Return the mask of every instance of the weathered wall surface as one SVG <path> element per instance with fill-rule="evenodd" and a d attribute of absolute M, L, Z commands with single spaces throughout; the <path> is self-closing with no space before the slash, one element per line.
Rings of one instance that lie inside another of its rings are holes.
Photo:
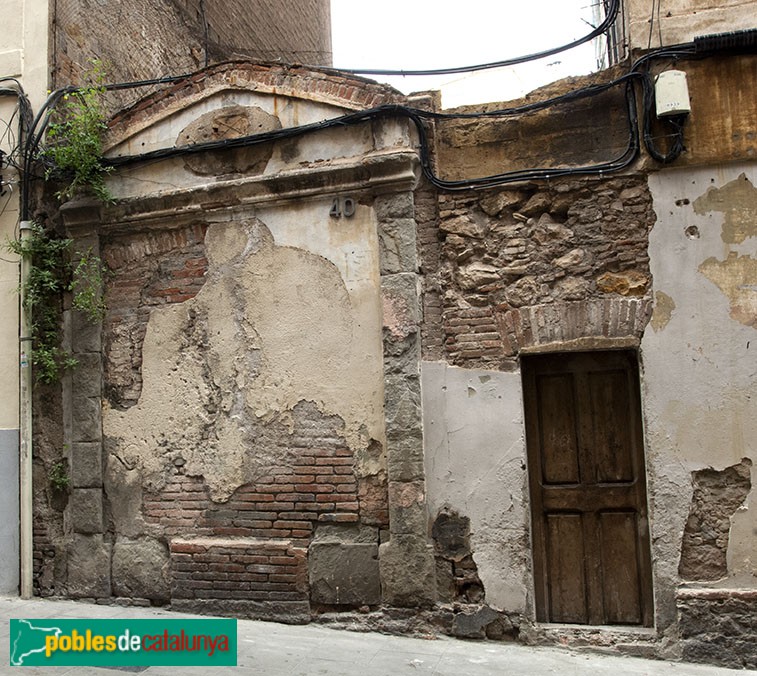
<path fill-rule="evenodd" d="M 654 217 L 651 196 L 642 175 L 611 179 L 565 179 L 517 188 L 438 196 L 433 209 L 420 191 L 416 196 L 424 220 L 419 225 L 424 277 L 424 338 L 423 387 L 425 460 L 430 526 L 437 551 L 437 584 L 440 601 L 471 602 L 470 595 L 445 593 L 448 588 L 464 586 L 470 571 L 461 576 L 454 557 L 450 573 L 447 538 L 435 535 L 451 517 L 469 520 L 469 548 L 482 592 L 476 601 L 507 615 L 509 622 L 524 631 L 534 614 L 527 465 L 519 356 L 522 352 L 598 349 L 637 346 L 649 319 L 651 283 L 647 244 Z M 495 612 L 479 622 L 484 625 L 497 617 Z"/>
<path fill-rule="evenodd" d="M 445 179 L 471 178 L 536 167 L 555 167 L 598 163 L 623 155 L 629 140 L 624 85 L 621 84 L 597 96 L 562 104 L 558 107 L 495 119 L 487 118 L 442 121 L 437 123 L 435 137 L 438 174 Z M 508 109 L 566 93 L 566 80 L 544 87 L 523 99 L 507 102 L 501 106 Z M 622 74 L 621 69 L 572 79 L 568 82 L 575 88 L 606 82 Z M 496 109 L 496 104 L 455 108 L 454 113 Z"/>
<path fill-rule="evenodd" d="M 658 219 L 650 237 L 650 264 L 655 283 L 655 307 L 651 328 L 642 341 L 646 422 L 654 542 L 659 590 L 676 585 L 679 573 L 686 580 L 699 581 L 727 578 L 730 586 L 753 586 L 757 572 L 754 448 L 749 440 L 754 438 L 757 412 L 752 394 L 756 364 L 753 354 L 757 309 L 755 253 L 757 195 L 754 166 L 734 164 L 693 170 L 669 170 L 649 177 Z M 669 593 L 665 602 L 658 596 L 661 613 L 670 620 L 674 612 Z"/>
<path fill-rule="evenodd" d="M 308 0 L 285 4 L 262 0 L 224 2 L 213 0 L 161 0 L 157 2 L 132 2 L 127 10 L 119 4 L 86 0 L 60 0 L 54 4 L 53 41 L 53 81 L 56 86 L 80 82 L 82 72 L 88 71 L 88 59 L 98 58 L 108 65 L 108 79 L 114 83 L 186 74 L 206 65 L 206 26 L 207 30 L 207 62 L 213 63 L 241 56 L 268 62 L 299 63 L 320 66 L 331 66 L 330 5 L 325 0 Z M 118 31 L 105 30 L 113 26 L 120 26 Z"/>
<path fill-rule="evenodd" d="M 256 215 L 171 232 L 114 237 L 103 249 L 106 260 L 121 263 L 109 294 L 119 301 L 108 320 L 115 338 L 106 348 L 106 388 L 113 403 L 104 412 L 106 522 L 117 537 L 112 556 L 126 561 L 112 572 L 113 594 L 155 599 L 170 598 L 189 607 L 215 608 L 229 599 L 254 607 L 274 605 L 279 617 L 308 617 L 307 550 L 320 524 L 332 524 L 346 529 L 361 524 L 376 549 L 379 528 L 388 526 L 380 311 L 378 291 L 378 235 L 372 209 L 362 206 L 348 224 L 329 218 L 330 200 L 316 200 L 290 209 L 260 209 Z M 275 561 L 251 563 L 254 570 L 239 569 L 239 557 L 222 566 L 223 549 L 240 545 L 219 541 L 228 538 L 251 538 L 239 556 L 273 556 Z M 171 550 L 150 559 L 154 574 L 135 581 L 128 563 L 168 538 Z M 297 549 L 302 571 L 265 569 L 279 564 L 275 548 Z M 173 540 L 209 536 L 206 544 Z M 378 585 L 375 559 L 362 572 L 373 570 Z M 142 250 L 150 255 L 129 257 L 128 253 Z M 204 556 L 215 557 L 210 570 Z M 142 276 L 146 264 L 153 276 Z"/>
<path fill-rule="evenodd" d="M 84 202 L 64 206 L 65 223 L 76 240 L 99 251 L 111 272 L 104 291 L 108 306 L 101 342 L 71 314 L 72 343 L 82 354 L 67 393 L 73 486 L 66 514 L 67 532 L 55 535 L 64 560 L 56 568 L 58 583 L 73 597 L 122 597 L 198 610 L 244 613 L 307 622 L 313 610 L 390 603 L 413 606 L 434 601 L 433 553 L 427 537 L 420 408 L 419 294 L 412 192 L 416 179 L 410 132 L 404 124 L 387 120 L 268 145 L 133 166 L 111 180 L 120 203 L 108 209 Z M 113 152 L 170 147 L 214 138 L 221 139 L 323 119 L 365 102 L 393 98 L 393 90 L 304 70 L 231 64 L 149 99 L 112 126 Z"/>
<path fill-rule="evenodd" d="M 455 512 L 470 519 L 470 548 L 485 594 L 486 603 L 516 613 L 526 613 L 530 584 L 529 549 L 524 437 L 519 375 L 488 370 L 455 368 L 439 362 L 425 362 L 423 366 L 424 428 L 426 479 L 429 495 L 429 517 L 432 523 L 443 513 Z"/>
<path fill-rule="evenodd" d="M 622 306 L 626 321 L 629 313 L 640 318 L 628 335 L 641 335 L 646 307 L 644 300 L 651 282 L 648 266 L 647 236 L 654 219 L 650 197 L 642 177 L 606 180 L 558 180 L 544 186 L 439 196 L 438 251 L 434 241 L 427 245 L 441 256 L 434 271 L 426 277 L 426 303 L 439 303 L 441 311 L 437 324 L 426 323 L 427 340 L 443 343 L 443 354 L 450 363 L 460 366 L 515 370 L 519 348 L 590 337 L 624 337 L 624 326 L 619 326 L 615 305 Z"/>
<path fill-rule="evenodd" d="M 626 33 L 633 51 L 687 42 L 698 36 L 754 28 L 754 8 L 752 0 L 725 0 L 718 2 L 711 0 L 666 0 L 656 12 L 647 0 L 627 0 L 624 4 L 627 26 Z"/>
<path fill-rule="evenodd" d="M 679 65 L 689 72 L 694 109 L 686 128 L 686 150 L 677 163 L 681 169 L 656 172 L 648 158 L 642 158 L 637 172 L 610 179 L 558 179 L 499 190 L 438 194 L 434 200 L 424 189 L 416 193 L 424 284 L 424 425 L 430 525 L 437 549 L 439 597 L 443 601 L 451 561 L 454 586 L 459 581 L 447 538 L 433 534 L 451 531 L 468 544 L 484 594 L 481 600 L 497 609 L 532 616 L 527 476 L 522 422 L 519 353 L 639 346 L 642 386 L 657 632 L 671 636 L 680 630 L 685 641 L 668 646 L 690 659 L 739 666 L 751 665 L 749 620 L 743 617 L 755 584 L 754 451 L 753 357 L 757 270 L 754 266 L 755 178 L 753 167 L 755 105 L 741 99 L 741 85 L 754 79 L 753 56 L 732 56 Z M 443 176 L 469 177 L 527 166 L 547 166 L 566 157 L 578 162 L 589 147 L 589 131 L 567 152 L 551 140 L 560 119 L 544 116 L 534 137 L 546 140 L 542 146 L 518 136 L 519 122 L 496 123 L 489 120 L 448 122 L 439 129 L 437 167 Z M 611 115 L 598 111 L 588 120 L 598 128 L 616 124 Z M 502 157 L 487 145 L 495 140 L 509 147 Z M 549 629 L 520 627 L 532 640 Z M 587 640 L 613 642 L 608 633 Z M 725 646 L 717 658 L 710 645 Z M 732 164 L 711 166 L 723 157 Z M 551 632 L 568 640 L 574 634 Z"/>

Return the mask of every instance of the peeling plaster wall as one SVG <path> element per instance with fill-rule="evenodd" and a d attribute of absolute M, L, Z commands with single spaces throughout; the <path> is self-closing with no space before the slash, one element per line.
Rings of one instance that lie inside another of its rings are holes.
<path fill-rule="evenodd" d="M 218 149 L 162 162 L 140 162 L 111 176 L 117 204 L 105 206 L 86 200 L 67 203 L 61 211 L 69 236 L 101 253 L 111 272 L 103 286 L 109 312 L 90 337 L 71 310 L 71 343 L 88 349 L 65 394 L 75 477 L 97 458 L 102 464 L 73 489 L 66 513 L 70 531 L 59 536 L 66 593 L 74 597 L 128 597 L 209 612 L 241 612 L 260 617 L 305 621 L 325 607 L 434 599 L 433 553 L 425 532 L 425 494 L 422 478 L 419 393 L 418 288 L 412 194 L 417 178 L 409 125 L 388 119 L 245 148 Z M 241 136 L 319 120 L 356 107 L 370 107 L 396 95 L 390 88 L 301 68 L 235 63 L 215 67 L 150 96 L 112 121 L 110 147 L 131 152 Z M 410 311 L 398 328 L 384 311 L 388 298 Z M 408 564 L 418 567 L 427 590 L 407 571 Z M 354 579 L 362 580 L 349 596 L 339 592 Z M 401 496 L 390 514 L 389 493 Z M 235 556 L 255 557 L 241 566 Z M 397 374 L 385 387 L 385 371 Z M 387 413 L 400 400 L 408 405 Z"/>
<path fill-rule="evenodd" d="M 649 181 L 658 220 L 650 235 L 650 265 L 655 287 L 655 313 L 642 341 L 643 385 L 653 549 L 655 564 L 658 613 L 665 625 L 672 620 L 671 588 L 677 584 L 683 533 L 691 503 L 694 471 L 709 468 L 719 471 L 756 456 L 753 440 L 757 437 L 757 399 L 753 396 L 757 371 L 757 336 L 754 317 L 757 312 L 757 275 L 754 268 L 757 255 L 757 188 L 757 169 L 751 164 L 741 164 L 689 170 L 670 170 L 651 175 Z M 757 469 L 752 462 L 751 493 L 732 516 L 727 551 L 727 574 L 733 584 L 757 584 L 757 517 Z"/>
<path fill-rule="evenodd" d="M 205 476 L 214 500 L 225 500 L 238 487 L 259 477 L 284 459 L 269 456 L 255 431 L 257 427 L 286 417 L 299 401 L 313 401 L 324 415 L 338 415 L 345 423 L 345 434 L 351 448 L 366 450 L 371 439 L 382 436 L 382 364 L 376 288 L 377 264 L 377 237 L 353 240 L 345 232 L 340 239 L 357 253 L 353 256 L 337 255 L 357 298 L 352 298 L 337 267 L 325 258 L 291 246 L 281 246 L 262 220 L 213 224 L 207 231 L 206 244 L 209 263 L 208 279 L 196 298 L 152 311 L 143 348 L 143 387 L 139 403 L 125 411 L 106 410 L 103 423 L 105 436 L 118 440 L 120 452 L 143 468 L 147 488 L 161 489 L 167 469 L 181 456 L 188 474 Z M 308 223 L 308 210 L 294 210 L 279 218 L 282 230 L 293 216 L 298 224 Z M 317 228 L 300 228 L 301 232 L 315 232 Z M 328 219 L 327 203 L 321 210 Z M 352 236 L 363 233 L 356 227 Z"/>
<path fill-rule="evenodd" d="M 471 549 L 489 606 L 514 613 L 525 613 L 530 595 L 530 582 L 526 458 L 522 408 L 521 374 L 451 367 L 443 363 L 423 362 L 422 367 L 426 483 L 431 521 L 443 509 L 452 510 L 470 519 Z"/>

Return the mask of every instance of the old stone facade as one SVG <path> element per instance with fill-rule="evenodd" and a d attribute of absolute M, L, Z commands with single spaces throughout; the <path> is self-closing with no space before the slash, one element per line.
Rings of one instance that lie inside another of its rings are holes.
<path fill-rule="evenodd" d="M 322 121 L 392 103 L 434 108 L 434 97 L 406 99 L 387 87 L 314 69 L 233 62 L 221 64 L 158 91 L 112 119 L 107 156 L 120 163 L 109 181 L 117 201 L 108 207 L 84 198 L 62 206 L 62 221 L 79 248 L 99 252 L 109 271 L 103 291 L 109 310 L 100 326 L 90 327 L 74 310 L 66 310 L 67 340 L 80 362 L 63 383 L 58 427 L 53 415 L 46 433 L 67 447 L 73 490 L 55 501 L 39 497 L 36 572 L 39 593 L 301 622 L 339 622 L 399 631 L 432 630 L 473 637 L 596 646 L 636 654 L 754 667 L 755 512 L 753 364 L 757 172 L 753 160 L 757 107 L 732 102 L 755 85 L 755 56 L 740 54 L 680 63 L 689 73 L 694 111 L 686 129 L 687 151 L 667 169 L 643 154 L 620 171 L 554 176 L 477 189 L 439 190 L 422 170 L 421 138 L 400 109 L 332 127 Z M 560 170 L 618 156 L 628 139 L 626 98 L 611 91 L 530 116 L 426 121 L 435 175 L 460 180 L 537 166 Z M 570 485 L 578 502 L 551 507 L 551 485 Z M 614 73 L 556 85 L 534 96 L 550 97 Z M 596 555 L 602 575 L 571 570 Z M 584 550 L 565 545 L 565 533 L 576 535 Z M 714 82 L 719 93 L 697 107 Z M 173 151 L 212 141 L 195 153 Z M 307 124 L 307 133 L 284 133 Z"/>

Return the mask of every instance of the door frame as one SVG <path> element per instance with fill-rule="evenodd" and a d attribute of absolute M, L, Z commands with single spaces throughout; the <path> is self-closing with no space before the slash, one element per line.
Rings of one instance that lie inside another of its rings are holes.
<path fill-rule="evenodd" d="M 528 511 L 529 525 L 533 603 L 532 616 L 537 623 L 552 624 L 572 624 L 577 627 L 611 626 L 616 630 L 622 627 L 655 627 L 655 580 L 652 553 L 650 507 L 648 485 L 648 468 L 641 381 L 641 357 L 637 346 L 622 345 L 602 346 L 587 349 L 582 346 L 571 349 L 546 349 L 521 351 L 520 365 L 522 389 L 523 418 L 529 507 Z M 546 529 L 535 525 L 536 516 L 534 512 L 534 492 L 539 491 L 538 501 L 541 505 L 540 475 L 532 466 L 532 452 L 529 447 L 529 438 L 533 437 L 534 420 L 527 415 L 530 394 L 526 381 L 531 376 L 527 364 L 530 358 L 553 357 L 587 354 L 606 354 L 612 352 L 625 352 L 634 360 L 634 367 L 630 369 L 632 375 L 631 404 L 635 414 L 631 421 L 634 427 L 633 434 L 638 441 L 637 459 L 640 464 L 637 480 L 641 481 L 642 498 L 637 504 L 642 511 L 636 525 L 647 531 L 639 534 L 637 541 L 640 545 L 638 556 L 641 564 L 639 568 L 640 598 L 642 622 L 635 624 L 594 624 L 572 623 L 549 619 L 549 600 L 546 544 L 542 542 L 541 549 L 544 556 L 536 556 L 536 536 L 546 537 Z M 646 559 L 646 566 L 641 561 L 642 557 Z"/>

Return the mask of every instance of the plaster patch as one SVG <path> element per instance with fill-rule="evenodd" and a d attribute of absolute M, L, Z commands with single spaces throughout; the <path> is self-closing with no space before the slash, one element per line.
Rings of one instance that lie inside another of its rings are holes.
<path fill-rule="evenodd" d="M 341 276 L 332 262 L 296 248 L 276 246 L 268 228 L 256 219 L 212 226 L 205 237 L 209 264 L 206 284 L 194 299 L 152 311 L 143 347 L 143 389 L 138 403 L 127 411 L 105 410 L 103 429 L 119 448 L 128 448 L 139 467 L 147 490 L 156 491 L 164 484 L 176 459 L 182 458 L 186 475 L 204 476 L 213 501 L 225 501 L 237 487 L 256 480 L 274 466 L 288 465 L 287 448 L 269 441 L 265 426 L 274 422 L 286 425 L 297 402 L 312 401 L 323 415 L 336 415 L 344 421 L 346 442 L 354 451 L 364 451 L 369 443 L 363 423 L 376 416 L 371 407 L 370 384 L 359 377 L 360 354 L 355 354 L 353 307 Z"/>
<path fill-rule="evenodd" d="M 735 252 L 730 252 L 726 260 L 718 260 L 713 257 L 706 259 L 699 267 L 699 271 L 717 286 L 728 299 L 730 306 L 730 316 L 737 321 L 747 326 L 757 328 L 757 260 L 749 256 L 740 256 Z"/>
<path fill-rule="evenodd" d="M 422 362 L 422 381 L 424 440 L 424 457 L 429 510 L 431 514 L 455 512 L 469 518 L 470 546 L 477 574 L 486 593 L 486 602 L 494 608 L 517 612 L 525 612 L 528 592 L 530 547 L 528 533 L 527 482 L 520 374 L 457 368 L 434 362 Z M 451 572 L 450 566 L 444 565 L 440 573 Z M 469 388 L 476 389 L 476 396 L 469 397 Z"/>
<path fill-rule="evenodd" d="M 670 320 L 673 312 L 676 306 L 672 297 L 661 291 L 656 291 L 654 295 L 654 308 L 652 317 L 650 323 L 655 332 L 659 331 L 666 327 Z"/>
<path fill-rule="evenodd" d="M 693 204 L 694 212 L 702 216 L 713 211 L 724 213 L 724 220 L 721 237 L 724 242 L 734 244 L 742 243 L 747 238 L 757 236 L 757 190 L 743 172 L 739 177 L 731 181 L 721 188 L 710 188 L 706 193 L 695 200 Z"/>

